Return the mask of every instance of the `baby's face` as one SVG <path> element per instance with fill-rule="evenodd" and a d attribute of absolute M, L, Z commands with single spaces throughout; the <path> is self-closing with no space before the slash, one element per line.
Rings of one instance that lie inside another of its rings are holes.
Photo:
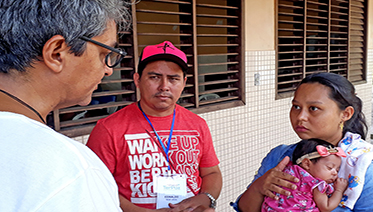
<path fill-rule="evenodd" d="M 338 175 L 338 173 L 341 163 L 341 159 L 339 156 L 333 155 L 328 155 L 330 156 L 323 157 L 319 159 L 316 163 L 311 163 L 309 171 L 311 175 L 317 178 L 319 178 L 327 182 L 328 184 L 333 182 L 337 179 Z"/>

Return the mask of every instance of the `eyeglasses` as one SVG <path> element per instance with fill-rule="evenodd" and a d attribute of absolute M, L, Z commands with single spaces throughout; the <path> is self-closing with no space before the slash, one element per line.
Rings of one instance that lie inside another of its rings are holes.
<path fill-rule="evenodd" d="M 110 68 L 112 68 L 118 65 L 121 61 L 127 54 L 125 51 L 119 48 L 114 48 L 97 41 L 91 39 L 85 36 L 81 36 L 80 39 L 93 43 L 109 50 L 111 50 L 111 52 L 105 56 L 105 64 Z"/>

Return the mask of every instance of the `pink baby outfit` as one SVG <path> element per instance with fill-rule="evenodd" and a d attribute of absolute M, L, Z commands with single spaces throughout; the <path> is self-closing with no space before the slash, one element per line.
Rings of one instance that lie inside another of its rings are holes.
<path fill-rule="evenodd" d="M 296 190 L 291 190 L 287 188 L 283 188 L 291 192 L 291 195 L 287 197 L 286 196 L 275 193 L 279 198 L 278 200 L 274 200 L 266 196 L 262 205 L 262 212 L 271 211 L 282 211 L 313 212 L 318 212 L 319 210 L 316 205 L 313 199 L 313 195 L 312 190 L 317 187 L 323 193 L 331 194 L 334 190 L 332 186 L 328 185 L 325 181 L 315 178 L 302 168 L 298 165 L 294 165 L 290 162 L 283 171 L 296 177 L 300 180 L 298 183 L 294 183 L 298 186 Z"/>

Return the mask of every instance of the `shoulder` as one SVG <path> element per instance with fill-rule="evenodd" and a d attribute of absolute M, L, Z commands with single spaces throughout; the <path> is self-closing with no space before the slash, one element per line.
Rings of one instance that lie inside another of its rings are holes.
<path fill-rule="evenodd" d="M 361 135 L 349 132 L 346 132 L 342 140 L 340 141 L 339 146 L 353 146 L 357 145 L 362 146 L 373 147 L 373 145 L 369 143 L 361 138 Z"/>
<path fill-rule="evenodd" d="M 366 181 L 369 181 L 370 182 L 369 185 L 372 189 L 373 187 L 373 160 L 368 167 L 366 174 Z M 373 194 L 373 189 L 372 192 Z"/>
<path fill-rule="evenodd" d="M 373 160 L 368 167 L 365 176 L 365 180 L 363 190 L 362 196 L 368 194 L 370 195 L 368 196 L 373 196 Z"/>
<path fill-rule="evenodd" d="M 176 109 L 177 115 L 181 116 L 183 120 L 188 120 L 188 122 L 191 121 L 194 123 L 192 124 L 207 124 L 207 123 L 203 118 L 196 114 L 183 107 L 179 105 L 176 105 Z"/>
<path fill-rule="evenodd" d="M 278 161 L 281 161 L 284 157 L 289 156 L 291 158 L 292 155 L 294 150 L 297 145 L 297 143 L 294 144 L 286 145 L 283 144 L 278 146 L 274 148 L 268 153 L 266 157 L 273 157 L 278 158 Z"/>
<path fill-rule="evenodd" d="M 50 169 L 59 169 L 68 166 L 74 166 L 87 167 L 91 160 L 95 161 L 98 160 L 97 156 L 87 147 L 81 143 L 65 136 L 40 123 L 23 116 L 16 114 L 7 114 L 7 117 L 0 115 L 0 134 L 6 137 L 8 139 L 0 139 L 0 143 L 2 147 L 0 157 L 6 157 L 15 152 L 20 156 L 18 162 L 24 164 L 30 163 L 34 166 L 40 165 L 49 166 Z M 57 164 L 61 165 L 63 167 L 59 167 Z M 25 160 L 20 159 L 25 157 Z"/>
<path fill-rule="evenodd" d="M 177 112 L 178 112 L 183 115 L 187 115 L 193 117 L 191 118 L 196 118 L 203 119 L 200 116 L 181 106 L 177 104 L 176 104 L 175 108 Z"/>
<path fill-rule="evenodd" d="M 131 119 L 132 117 L 137 115 L 140 111 L 137 106 L 137 104 L 136 102 L 127 106 L 112 114 L 105 118 L 101 119 L 96 123 L 99 124 L 112 124 L 113 122 L 115 123 L 119 120 L 121 120 L 121 122 L 127 119 Z"/>
<path fill-rule="evenodd" d="M 260 168 L 259 168 L 257 173 L 254 177 L 254 181 L 265 173 L 270 169 L 274 168 L 284 157 L 288 156 L 291 158 L 293 152 L 297 144 L 292 144 L 290 145 L 280 145 L 272 149 L 266 156 L 262 161 L 261 164 Z"/>
<path fill-rule="evenodd" d="M 39 158 L 48 158 L 46 163 L 52 166 L 51 168 L 55 167 L 61 170 L 69 170 L 73 175 L 75 170 L 76 173 L 89 169 L 93 168 L 94 169 L 103 169 L 104 167 L 102 163 L 96 155 L 86 146 L 79 142 L 65 136 L 56 132 L 51 132 L 47 137 L 45 132 L 43 139 L 43 143 L 37 140 L 34 140 L 40 144 L 34 144 L 34 150 L 41 153 Z M 43 131 L 39 134 L 43 135 Z"/>
<path fill-rule="evenodd" d="M 104 192 L 102 188 L 105 187 L 115 193 L 115 182 L 109 171 L 103 163 L 88 147 L 57 132 L 42 124 L 20 115 L 15 114 L 2 114 L 0 111 L 0 133 L 5 139 L 0 139 L 0 161 L 13 161 L 10 163 L 2 163 L 0 170 L 2 174 L 0 181 L 3 186 L 0 195 L 0 200 L 8 199 L 7 204 L 11 207 L 20 203 L 15 202 L 17 195 L 22 194 L 27 190 L 29 194 L 38 194 L 39 199 L 44 199 L 44 203 L 48 203 L 47 199 L 56 199 L 58 196 L 67 201 L 71 197 L 71 193 L 75 193 L 74 198 L 78 201 L 90 199 L 89 197 L 93 195 L 99 195 Z M 32 204 L 39 204 L 36 200 L 33 195 L 26 195 L 22 204 L 24 206 L 28 202 Z M 83 193 L 82 186 L 87 186 Z M 100 188 L 100 191 L 92 192 L 94 190 Z M 96 182 L 102 182 L 99 186 Z"/>
<path fill-rule="evenodd" d="M 267 166 L 268 164 L 271 168 L 268 169 L 270 169 L 274 167 L 285 157 L 288 156 L 291 158 L 293 152 L 297 144 L 286 145 L 282 144 L 272 149 L 266 156 L 263 160 L 262 162 L 262 166 Z"/>
<path fill-rule="evenodd" d="M 105 166 L 100 160 L 89 148 L 78 142 L 58 133 L 46 126 L 36 122 L 25 117 L 13 116 L 12 120 L 5 120 L 0 114 L 0 134 L 6 137 L 6 139 L 0 139 L 0 144 L 2 147 L 0 150 L 0 161 L 12 161 L 12 163 L 3 163 L 0 169 L 2 176 L 1 182 L 6 183 L 9 179 L 9 185 L 19 184 L 18 188 L 27 188 L 31 185 L 40 184 L 47 185 L 56 189 L 60 185 L 65 184 L 78 177 L 86 174 L 88 170 L 98 170 L 102 171 L 102 176 L 110 176 L 110 173 Z M 18 173 L 27 173 L 27 176 L 21 175 Z M 6 121 L 7 125 L 4 125 L 4 121 Z M 16 160 L 14 155 L 17 155 Z M 19 133 L 21 131 L 24 133 Z"/>

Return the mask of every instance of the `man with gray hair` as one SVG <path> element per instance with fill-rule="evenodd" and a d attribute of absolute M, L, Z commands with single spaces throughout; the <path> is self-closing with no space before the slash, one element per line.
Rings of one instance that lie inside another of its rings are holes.
<path fill-rule="evenodd" d="M 117 186 L 110 172 L 97 156 L 85 146 L 50 129 L 46 124 L 46 117 L 50 111 L 74 105 L 88 105 L 91 100 L 91 95 L 105 75 L 111 75 L 114 68 L 127 53 L 113 47 L 117 46 L 117 23 L 127 22 L 122 15 L 128 13 L 121 0 L 1 0 L 0 5 L 0 150 L 0 185 L 0 211 L 105 211 L 120 211 Z"/>

